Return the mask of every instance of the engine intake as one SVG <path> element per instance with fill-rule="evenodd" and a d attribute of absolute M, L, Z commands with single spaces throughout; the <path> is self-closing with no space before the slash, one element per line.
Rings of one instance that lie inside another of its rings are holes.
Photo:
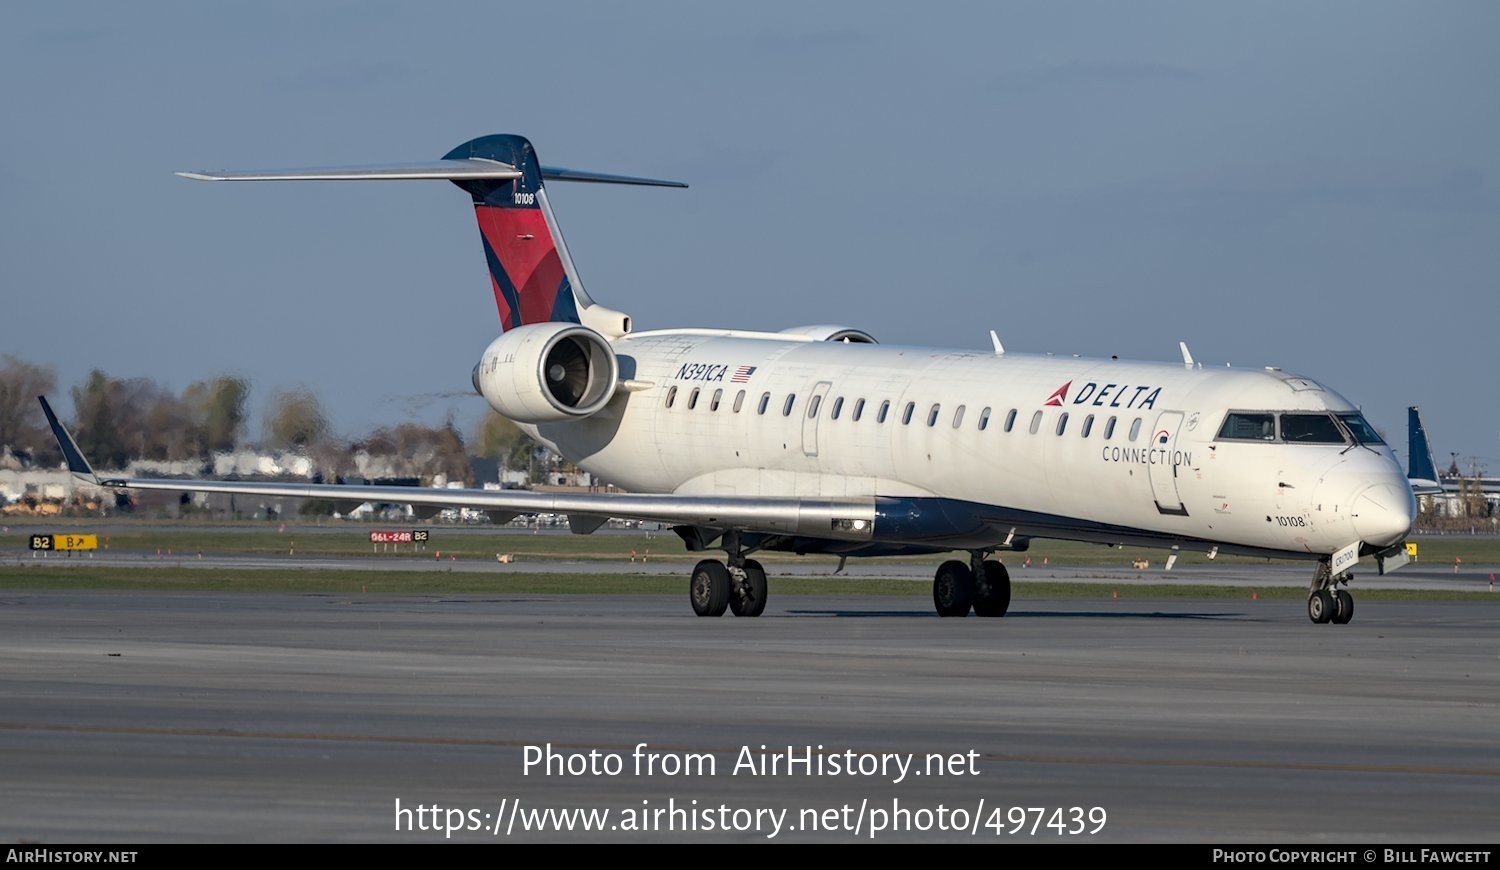
<path fill-rule="evenodd" d="M 586 417 L 601 410 L 613 396 L 618 379 L 618 361 L 610 344 L 599 333 L 578 324 L 543 323 L 520 326 L 503 334 L 489 345 L 472 373 L 475 390 L 498 412 L 513 421 L 534 424 Z"/>

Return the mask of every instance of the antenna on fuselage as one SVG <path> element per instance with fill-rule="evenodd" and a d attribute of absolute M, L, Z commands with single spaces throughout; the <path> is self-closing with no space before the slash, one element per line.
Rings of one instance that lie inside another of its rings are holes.
<path fill-rule="evenodd" d="M 991 329 L 989 333 L 994 349 L 995 355 L 1003 355 L 1005 352 L 1002 344 L 995 330 Z"/>
<path fill-rule="evenodd" d="M 1185 341 L 1180 341 L 1179 346 L 1185 367 L 1190 369 L 1194 367 L 1195 362 L 1191 354 Z"/>

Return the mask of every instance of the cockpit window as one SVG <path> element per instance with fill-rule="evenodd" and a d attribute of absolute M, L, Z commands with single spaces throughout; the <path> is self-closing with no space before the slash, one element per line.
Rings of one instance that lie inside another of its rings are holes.
<path fill-rule="evenodd" d="M 1322 444 L 1342 444 L 1347 442 L 1331 415 L 1318 413 L 1286 413 L 1281 415 L 1281 437 L 1283 441 L 1291 443 Z"/>
<path fill-rule="evenodd" d="M 1383 444 L 1383 440 L 1364 418 L 1357 412 L 1341 413 L 1338 416 L 1359 444 Z"/>
<path fill-rule="evenodd" d="M 1275 439 L 1275 428 L 1274 415 L 1267 413 L 1230 412 L 1226 417 L 1217 437 L 1221 439 L 1271 441 Z"/>

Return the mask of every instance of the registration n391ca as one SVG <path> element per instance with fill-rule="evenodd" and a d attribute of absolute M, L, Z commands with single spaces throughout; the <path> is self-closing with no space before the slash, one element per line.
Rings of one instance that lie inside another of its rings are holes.
<path fill-rule="evenodd" d="M 406 503 L 432 510 L 457 506 L 483 510 L 499 521 L 523 513 L 566 513 L 574 533 L 590 533 L 613 516 L 666 523 L 695 551 L 724 551 L 695 565 L 689 586 L 691 606 L 701 616 L 759 616 L 767 602 L 767 573 L 754 556 L 762 550 L 859 556 L 963 553 L 940 563 L 931 586 L 935 608 L 943 616 L 1004 616 L 1011 602 L 1010 578 L 998 553 L 1025 551 L 1033 537 L 1308 560 L 1314 565 L 1307 605 L 1313 623 L 1350 621 L 1349 569 L 1364 556 L 1396 568 L 1417 509 L 1412 490 L 1393 453 L 1352 403 L 1314 379 L 1281 371 L 1204 368 L 1183 347 L 1181 364 L 1006 354 L 998 338 L 983 352 L 885 345 L 852 326 L 808 324 L 776 332 L 694 328 L 632 331 L 630 316 L 596 303 L 583 288 L 549 203 L 544 180 L 684 187 L 680 183 L 543 166 L 528 139 L 494 134 L 466 142 L 435 162 L 374 167 L 181 173 L 205 180 L 448 180 L 469 194 L 477 217 L 501 329 L 472 370 L 473 387 L 493 408 L 563 457 L 628 492 L 579 494 L 99 477 L 47 410 L 74 473 L 106 486 Z"/>

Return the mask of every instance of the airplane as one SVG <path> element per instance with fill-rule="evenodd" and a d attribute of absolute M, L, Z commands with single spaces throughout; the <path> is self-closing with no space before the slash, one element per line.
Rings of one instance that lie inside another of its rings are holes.
<path fill-rule="evenodd" d="M 1438 477 L 1433 456 L 1422 421 L 1419 406 L 1408 406 L 1408 478 L 1415 494 L 1419 496 L 1444 494 L 1445 489 Z"/>
<path fill-rule="evenodd" d="M 1475 497 L 1485 499 L 1493 507 L 1500 499 L 1500 478 L 1477 475 L 1465 477 L 1458 473 L 1456 458 L 1450 469 L 1440 475 L 1437 470 L 1418 406 L 1408 406 L 1408 478 L 1416 496 L 1455 498 Z"/>
<path fill-rule="evenodd" d="M 596 303 L 586 291 L 557 225 L 544 180 L 685 187 L 678 182 L 543 166 L 526 137 L 501 133 L 472 139 L 431 163 L 325 169 L 178 173 L 200 180 L 448 180 L 471 195 L 502 330 L 472 368 L 472 386 L 492 408 L 559 455 L 627 492 L 570 494 L 317 484 L 100 477 L 44 402 L 46 414 L 74 475 L 106 487 L 406 503 L 430 512 L 455 506 L 481 510 L 500 522 L 522 513 L 565 513 L 574 533 L 589 534 L 611 517 L 668 523 L 691 551 L 724 551 L 695 565 L 689 581 L 689 601 L 698 616 L 759 616 L 766 606 L 769 581 L 756 553 L 775 551 L 849 556 L 966 553 L 940 562 L 931 585 L 935 611 L 943 617 L 1004 617 L 1012 602 L 1009 571 L 996 554 L 1025 551 L 1034 537 L 1170 549 L 1169 565 L 1183 551 L 1309 560 L 1315 566 L 1306 605 L 1311 622 L 1345 624 L 1353 617 L 1350 567 L 1372 555 L 1383 571 L 1400 567 L 1416 512 L 1414 493 L 1394 454 L 1354 405 L 1315 379 L 1282 371 L 1203 367 L 1181 344 L 1182 364 L 1008 353 L 992 331 L 992 350 L 976 351 L 884 345 L 856 327 L 806 324 L 777 332 L 698 328 L 633 331 L 630 316 Z"/>

